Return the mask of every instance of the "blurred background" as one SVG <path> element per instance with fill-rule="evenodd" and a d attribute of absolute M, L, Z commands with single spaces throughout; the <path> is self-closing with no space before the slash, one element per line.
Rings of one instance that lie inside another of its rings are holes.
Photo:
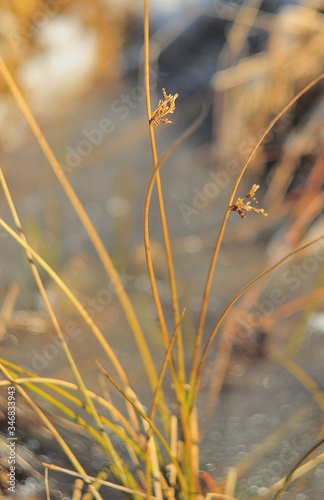
<path fill-rule="evenodd" d="M 232 182 L 268 123 L 288 100 L 323 70 L 323 22 L 321 1 L 271 1 L 225 2 L 221 0 L 196 2 L 187 0 L 175 2 L 151 2 L 151 77 L 153 109 L 162 96 L 161 89 L 165 86 L 168 93 L 179 93 L 173 126 L 158 128 L 160 152 L 196 118 L 204 106 L 209 106 L 208 116 L 189 142 L 175 152 L 172 169 L 164 169 L 166 195 L 177 249 L 186 251 L 182 244 L 200 249 L 214 243 L 208 236 L 223 215 L 218 209 L 226 199 Z M 1 54 L 35 114 L 58 159 L 111 250 L 116 252 L 119 268 L 129 261 L 129 249 L 141 244 L 142 204 L 150 169 L 150 155 L 148 147 L 142 69 L 142 2 L 87 1 L 39 1 L 25 2 L 1 2 Z M 264 237 L 273 237 L 282 226 L 295 220 L 301 211 L 305 212 L 302 228 L 293 226 L 286 238 L 286 247 L 298 241 L 307 227 L 321 216 L 322 165 L 321 161 L 323 96 L 321 83 L 304 96 L 280 121 L 264 141 L 247 172 L 253 181 L 260 183 L 266 209 L 271 205 L 271 217 L 242 225 L 239 218 L 230 222 L 234 230 L 230 234 L 252 241 L 260 224 Z M 3 166 L 16 202 L 20 204 L 30 235 L 38 246 L 43 246 L 53 265 L 62 266 L 72 254 L 87 251 L 85 238 L 69 204 L 56 186 L 56 182 L 3 80 L 1 80 L 0 125 L 0 142 Z M 3 283 L 13 278 L 10 263 L 1 269 Z M 158 240 L 160 232 L 152 223 L 152 237 Z M 251 187 L 248 179 L 240 196 Z M 158 213 L 152 209 L 153 223 Z M 18 260 L 12 258 L 13 268 Z"/>
<path fill-rule="evenodd" d="M 205 279 L 221 219 L 236 176 L 271 119 L 285 104 L 324 69 L 324 2 L 319 0 L 251 0 L 241 1 L 205 0 L 151 1 L 151 68 L 152 110 L 162 98 L 162 90 L 179 94 L 172 124 L 156 128 L 159 155 L 205 109 L 209 110 L 202 126 L 170 156 L 161 172 L 181 303 L 189 306 L 184 322 L 188 352 L 190 358 Z M 157 362 L 163 357 L 151 295 L 143 247 L 143 202 L 152 167 L 147 127 L 143 81 L 143 2 L 123 0 L 10 0 L 0 0 L 0 54 L 22 91 L 48 141 L 106 245 L 139 314 Z M 246 295 L 224 327 L 223 336 L 210 358 L 201 397 L 211 401 L 208 413 L 210 432 L 202 454 L 203 466 L 218 480 L 232 463 L 239 465 L 242 499 L 258 493 L 260 487 L 289 471 L 292 457 L 297 459 L 316 440 L 322 424 L 322 414 L 307 391 L 268 354 L 272 346 L 286 350 L 323 386 L 322 361 L 324 352 L 323 275 L 323 245 L 310 249 Z M 243 198 L 254 183 L 261 185 L 256 197 L 269 216 L 251 214 L 243 221 L 236 212 L 231 214 L 208 307 L 206 335 L 231 297 L 246 283 L 297 246 L 324 233 L 323 204 L 324 165 L 323 160 L 324 87 L 321 81 L 299 100 L 275 126 L 256 153 L 237 193 Z M 64 279 L 106 333 L 123 363 L 131 363 L 132 379 L 144 401 L 150 400 L 141 365 L 111 283 L 105 276 L 83 228 L 39 148 L 4 81 L 0 77 L 0 162 L 30 243 Z M 1 355 L 38 374 L 71 377 L 20 248 L 0 229 Z M 78 327 L 73 340 L 73 352 L 94 388 L 99 384 L 94 360 L 100 358 L 100 348 L 90 344 L 90 335 L 59 290 L 44 274 L 47 290 L 64 326 L 72 319 Z M 153 256 L 161 297 L 171 323 L 171 308 L 157 202 L 154 198 L 150 217 Z M 296 425 L 284 431 L 284 444 L 277 433 L 271 450 L 247 466 L 243 459 L 255 451 L 256 443 L 279 429 L 285 421 L 296 414 Z M 35 443 L 37 431 L 28 420 L 26 446 L 37 464 L 43 442 Z M 312 479 L 312 498 L 318 498 L 324 487 L 319 471 Z M 13 224 L 3 196 L 0 200 L 1 217 Z M 94 470 L 103 459 L 94 448 L 90 459 Z M 213 387 L 213 395 L 207 391 L 207 384 L 217 373 L 220 387 Z M 68 486 L 57 481 L 53 488 L 68 496 Z M 282 458 L 276 471 L 268 468 L 278 452 Z M 75 437 L 81 455 L 87 456 L 88 446 Z M 304 444 L 291 444 L 302 435 Z M 46 444 L 44 455 L 55 446 Z M 37 479 L 33 498 L 39 494 Z M 55 451 L 47 460 L 57 460 Z M 201 407 L 201 419 L 208 418 Z M 29 498 L 22 488 L 21 498 Z"/>

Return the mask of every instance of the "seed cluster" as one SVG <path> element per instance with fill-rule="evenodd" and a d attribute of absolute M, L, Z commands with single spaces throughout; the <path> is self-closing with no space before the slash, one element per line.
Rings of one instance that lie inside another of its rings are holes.
<path fill-rule="evenodd" d="M 159 101 L 158 105 L 151 117 L 149 123 L 156 126 L 163 122 L 164 123 L 173 123 L 167 118 L 162 118 L 168 114 L 173 114 L 175 107 L 175 101 L 178 96 L 177 92 L 175 95 L 170 94 L 166 94 L 165 88 L 162 88 L 163 97 L 164 99 Z"/>
<path fill-rule="evenodd" d="M 258 205 L 258 201 L 255 196 L 256 191 L 258 190 L 260 186 L 254 183 L 252 187 L 244 198 L 238 198 L 234 204 L 228 207 L 228 211 L 234 211 L 238 212 L 241 218 L 246 218 L 246 212 L 252 212 L 260 213 L 266 217 L 269 215 L 267 214 L 263 208 L 258 208 L 251 206 L 251 201 L 244 201 L 248 198 L 250 198 Z"/>

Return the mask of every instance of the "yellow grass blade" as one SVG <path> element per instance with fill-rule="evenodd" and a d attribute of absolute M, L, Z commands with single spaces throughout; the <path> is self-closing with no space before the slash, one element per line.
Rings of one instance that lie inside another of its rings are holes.
<path fill-rule="evenodd" d="M 216 324 L 208 338 L 199 361 L 197 371 L 192 376 L 191 395 L 190 402 L 191 406 L 194 403 L 201 379 L 202 372 L 210 346 L 224 319 L 232 307 L 242 295 L 260 280 L 269 274 L 291 257 L 309 247 L 324 238 L 324 236 L 321 236 L 301 246 L 289 253 L 272 266 L 252 280 L 237 293 L 229 303 L 221 314 Z"/>
<path fill-rule="evenodd" d="M 212 283 L 220 249 L 223 239 L 230 211 L 226 210 L 222 222 L 218 235 L 210 265 L 207 277 L 204 291 L 202 304 L 197 332 L 193 358 L 191 372 L 191 385 L 197 371 L 199 361 L 199 357 L 202 341 L 207 309 L 210 293 Z M 257 142 L 243 166 L 236 180 L 228 201 L 228 207 L 232 205 L 237 190 L 243 176 L 261 144 L 273 127 L 290 108 L 306 93 L 320 81 L 324 78 L 324 71 L 320 75 L 315 78 L 291 99 L 271 121 Z"/>
<path fill-rule="evenodd" d="M 27 392 L 20 386 L 16 384 L 16 389 L 19 394 L 25 399 L 28 404 L 42 421 L 47 428 L 48 428 L 64 452 L 80 475 L 86 483 L 90 483 L 86 478 L 86 473 L 84 469 L 71 450 L 65 441 L 58 432 L 54 426 L 46 416 L 44 413 L 29 396 Z M 4 366 L 0 364 L 0 369 L 10 383 L 15 384 L 15 380 L 11 377 L 9 372 Z M 103 500 L 100 494 L 90 485 L 88 486 L 97 500 Z"/>
<path fill-rule="evenodd" d="M 23 96 L 8 70 L 2 58 L 0 56 L 0 71 L 33 133 L 40 147 L 57 177 L 57 178 L 81 221 L 94 246 L 103 265 L 115 288 L 116 293 L 134 336 L 146 370 L 148 379 L 154 388 L 157 380 L 156 370 L 141 327 L 136 314 L 124 287 L 121 279 L 113 264 L 112 260 L 91 221 L 82 204 L 72 187 L 38 125 Z"/>

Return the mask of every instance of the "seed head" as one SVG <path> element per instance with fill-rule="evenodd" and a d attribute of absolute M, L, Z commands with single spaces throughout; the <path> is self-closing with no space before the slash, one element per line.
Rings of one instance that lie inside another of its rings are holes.
<path fill-rule="evenodd" d="M 163 122 L 164 123 L 173 123 L 167 118 L 162 118 L 168 114 L 173 114 L 175 107 L 175 101 L 179 94 L 172 95 L 172 94 L 167 95 L 165 88 L 162 88 L 163 97 L 164 99 L 159 101 L 159 103 L 157 107 L 150 118 L 149 123 L 156 126 Z"/>
<path fill-rule="evenodd" d="M 265 212 L 263 208 L 258 208 L 251 206 L 251 201 L 244 201 L 248 198 L 251 198 L 258 205 L 258 201 L 255 196 L 256 191 L 258 190 L 260 186 L 254 183 L 252 187 L 244 198 L 238 198 L 234 204 L 228 207 L 228 211 L 237 211 L 241 218 L 246 218 L 246 213 L 252 211 L 257 213 L 261 213 L 263 216 L 268 217 L 268 213 Z"/>

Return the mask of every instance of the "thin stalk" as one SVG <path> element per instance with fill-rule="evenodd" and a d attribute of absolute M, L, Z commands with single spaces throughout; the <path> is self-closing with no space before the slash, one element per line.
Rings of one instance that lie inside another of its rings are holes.
<path fill-rule="evenodd" d="M 160 323 L 163 343 L 164 342 L 165 349 L 168 349 L 169 342 L 167 329 L 155 278 L 150 247 L 149 222 L 149 215 L 151 198 L 153 189 L 158 171 L 175 148 L 179 145 L 199 127 L 206 117 L 208 112 L 208 106 L 204 106 L 202 111 L 198 118 L 173 142 L 161 156 L 156 167 L 151 174 L 146 193 L 144 207 L 144 242 L 146 254 L 148 272 L 151 283 L 152 293 Z M 176 375 L 171 356 L 170 359 L 170 366 L 172 379 L 177 396 L 179 402 L 182 389 L 181 383 Z"/>
<path fill-rule="evenodd" d="M 157 381 L 157 376 L 154 363 L 137 316 L 119 275 L 115 268 L 111 258 L 77 195 L 72 187 L 38 125 L 27 104 L 23 96 L 8 70 L 2 58 L 0 56 L 0 70 L 19 107 L 38 143 L 49 163 L 84 227 L 115 289 L 118 298 L 134 336 L 139 351 L 141 355 L 148 379 L 153 390 Z"/>
<path fill-rule="evenodd" d="M 162 475 L 159 465 L 156 442 L 154 437 L 151 432 L 151 435 L 147 438 L 146 449 L 145 465 L 146 471 L 146 488 L 147 496 L 148 500 L 150 500 L 152 493 L 151 474 L 152 472 L 153 485 L 155 496 L 159 498 L 159 500 L 163 500 L 163 493 L 161 481 Z M 150 427 L 147 421 L 143 420 L 143 427 L 145 431 L 149 434 Z"/>
<path fill-rule="evenodd" d="M 269 274 L 287 260 L 293 256 L 314 244 L 324 238 L 324 235 L 323 235 L 301 246 L 289 253 L 275 264 L 260 274 L 241 289 L 231 300 L 221 314 L 219 318 L 207 340 L 199 361 L 197 372 L 193 378 L 192 376 L 192 381 L 190 403 L 190 409 L 194 404 L 201 380 L 202 372 L 210 346 L 224 319 L 232 307 L 242 295 L 260 280 Z"/>
<path fill-rule="evenodd" d="M 227 477 L 226 479 L 225 494 L 234 496 L 235 492 L 237 483 L 237 468 L 235 467 L 231 467 L 228 471 Z"/>
<path fill-rule="evenodd" d="M 174 415 L 172 415 L 170 421 L 170 448 L 175 458 L 177 455 L 178 433 L 177 430 L 178 425 L 177 424 L 177 417 Z M 173 464 L 170 464 L 169 469 L 169 483 L 170 485 L 168 491 L 168 496 L 167 500 L 175 500 L 175 488 L 177 475 L 176 474 L 176 470 Z"/>
<path fill-rule="evenodd" d="M 259 463 L 265 456 L 275 452 L 276 445 L 285 439 L 290 431 L 303 421 L 312 413 L 314 408 L 313 403 L 306 404 L 299 411 L 295 413 L 278 428 L 270 434 L 265 437 L 259 444 L 257 448 L 250 452 L 249 455 L 238 463 L 236 468 L 239 479 L 246 477 L 248 473 L 251 473 L 252 467 L 257 467 Z"/>
<path fill-rule="evenodd" d="M 154 422 L 155 413 L 157 406 L 158 400 L 158 396 L 162 386 L 163 380 L 165 375 L 168 362 L 171 355 L 173 345 L 177 335 L 179 334 L 179 325 L 176 325 L 172 336 L 169 343 L 160 371 L 157 386 L 156 386 L 152 400 L 151 409 L 149 415 L 150 420 Z M 185 314 L 186 309 L 185 307 L 179 319 L 180 324 Z"/>
<path fill-rule="evenodd" d="M 324 452 L 313 459 L 307 462 L 296 470 L 294 472 L 290 480 L 293 481 L 304 475 L 314 469 L 318 466 L 323 464 L 324 460 Z M 267 492 L 266 493 L 270 495 L 278 490 L 284 484 L 286 479 L 281 479 L 267 488 Z M 250 500 L 264 500 L 264 493 L 259 493 L 261 494 L 254 495 Z"/>
<path fill-rule="evenodd" d="M 304 454 L 293 467 L 286 477 L 282 486 L 275 496 L 273 500 L 279 500 L 282 494 L 283 494 L 287 487 L 289 482 L 292 479 L 295 472 L 296 471 L 300 469 L 302 464 L 306 458 L 310 455 L 319 447 L 324 443 L 324 438 L 323 438 L 319 441 Z M 323 457 L 323 453 L 321 456 Z"/>
<path fill-rule="evenodd" d="M 174 321 L 175 325 L 179 324 L 180 313 L 179 306 L 172 254 L 169 234 L 167 222 L 161 181 L 159 172 L 157 170 L 156 181 L 157 191 L 159 206 L 162 229 L 164 241 L 169 279 L 172 302 Z M 149 46 L 149 0 L 144 0 L 144 74 L 147 116 L 148 120 L 152 154 L 154 169 L 156 169 L 158 164 L 158 157 L 155 138 L 154 125 L 149 121 L 152 115 L 150 97 L 150 78 L 149 67 L 150 63 Z M 184 383 L 185 379 L 185 372 L 183 346 L 181 331 L 177 338 L 177 357 L 180 383 Z M 154 273 L 153 275 L 153 281 L 155 281 Z"/>
<path fill-rule="evenodd" d="M 146 194 L 144 206 L 144 241 L 147 260 L 147 264 L 152 290 L 152 294 L 154 299 L 160 322 L 163 342 L 167 350 L 169 343 L 168 335 L 159 295 L 156 284 L 150 250 L 149 221 L 149 212 L 152 193 L 157 174 L 167 158 L 177 146 L 183 142 L 188 137 L 199 127 L 206 117 L 208 112 L 208 106 L 204 105 L 200 115 L 167 149 L 160 158 L 151 175 Z M 184 399 L 188 395 L 183 390 L 183 385 L 176 375 L 171 355 L 170 358 L 170 369 L 176 397 L 179 404 L 179 415 L 188 453 L 191 457 L 190 453 L 192 441 L 190 433 L 190 426 L 187 422 L 187 414 L 185 410 Z M 190 472 L 189 477 L 193 477 Z M 176 335 L 176 328 L 174 333 Z"/>
<path fill-rule="evenodd" d="M 66 358 L 70 366 L 81 393 L 99 430 L 102 440 L 102 446 L 111 457 L 114 462 L 120 478 L 123 482 L 123 484 L 128 485 L 127 474 L 125 476 L 125 468 L 119 456 L 116 452 L 104 428 L 96 408 L 92 400 L 89 396 L 84 382 L 66 342 L 62 331 L 51 304 L 36 266 L 32 255 L 26 247 L 25 252 L 27 258 L 35 281 L 57 336 L 62 346 Z M 27 240 L 23 231 L 20 220 L 12 199 L 6 182 L 1 168 L 0 171 L 0 181 L 15 224 L 22 240 L 27 244 Z"/>
<path fill-rule="evenodd" d="M 202 344 L 203 334 L 205 322 L 211 287 L 218 258 L 219 253 L 226 227 L 230 211 L 226 210 L 223 219 L 218 235 L 207 277 L 204 291 L 196 338 L 192 363 L 190 378 L 190 385 L 192 386 L 196 376 L 198 367 L 200 350 Z M 324 77 L 324 71 L 319 76 L 315 78 L 291 99 L 288 103 L 273 119 L 263 133 L 244 164 L 236 180 L 228 201 L 228 206 L 232 205 L 237 190 L 243 176 L 250 163 L 262 142 L 274 126 L 281 118 L 299 99 L 302 96 L 315 85 Z"/>
<path fill-rule="evenodd" d="M 18 378 L 16 373 L 9 371 L 11 378 L 15 380 L 15 384 L 19 385 L 23 385 L 32 392 L 57 409 L 77 425 L 81 427 L 105 450 L 106 446 L 103 436 L 91 425 L 82 417 L 68 406 L 64 404 L 60 401 L 44 390 L 35 385 L 34 380 Z M 127 441 L 132 442 L 129 438 L 106 419 L 105 423 L 102 418 L 102 423 L 106 425 L 125 442 Z M 85 406 L 84 402 L 80 399 L 77 404 L 81 410 L 89 411 L 89 407 Z M 53 389 L 54 388 L 44 382 L 43 385 Z M 139 451 L 138 445 L 134 447 Z M 81 388 L 77 387 L 79 393 Z M 136 443 L 132 443 L 132 445 Z"/>
<path fill-rule="evenodd" d="M 32 256 L 32 257 L 48 274 L 59 287 L 74 306 L 87 325 L 88 325 L 94 335 L 102 347 L 105 353 L 112 363 L 115 369 L 122 381 L 126 386 L 129 385 L 128 379 L 118 359 L 115 355 L 112 349 L 106 340 L 102 332 L 93 321 L 91 317 L 69 288 L 66 285 L 63 281 L 38 253 L 31 247 L 7 224 L 0 217 L 0 224 L 10 235 L 14 239 L 19 243 L 21 247 L 28 251 Z"/>
<path fill-rule="evenodd" d="M 0 218 L 0 225 L 24 248 L 28 250 L 34 259 L 45 270 L 74 306 L 87 325 L 88 325 L 94 335 L 102 347 L 105 353 L 112 363 L 123 383 L 126 387 L 130 386 L 127 376 L 123 368 L 103 334 L 87 311 L 63 281 L 47 263 L 41 258 L 37 252 L 33 249 L 23 240 L 19 236 L 13 229 Z M 165 402 L 160 400 L 162 414 L 164 415 L 168 413 Z M 132 409 L 129 409 L 130 417 Z"/>
<path fill-rule="evenodd" d="M 99 493 L 89 482 L 86 472 L 69 447 L 66 442 L 59 433 L 47 417 L 30 397 L 24 389 L 18 385 L 16 385 L 17 392 L 26 400 L 28 404 L 33 410 L 52 434 L 62 449 L 82 478 L 89 487 L 94 496 L 97 500 L 103 500 L 102 496 Z M 0 364 L 0 369 L 8 380 L 14 384 L 15 384 L 15 380 L 10 376 L 10 374 L 4 366 Z"/>
<path fill-rule="evenodd" d="M 314 400 L 320 408 L 324 414 L 324 392 L 306 372 L 295 362 L 288 356 L 285 353 L 271 347 L 269 354 L 270 359 L 272 359 L 278 362 L 298 380 L 303 386 L 312 396 Z"/>
<path fill-rule="evenodd" d="M 16 374 L 18 378 L 14 378 L 17 384 L 23 384 L 28 383 L 45 385 L 52 390 L 69 401 L 69 402 L 78 406 L 88 412 L 89 408 L 78 398 L 74 396 L 69 392 L 61 388 L 60 385 L 75 392 L 79 392 L 78 386 L 74 383 L 63 380 L 37 376 L 33 373 L 7 360 L 0 358 L 0 363 L 4 366 L 8 368 Z M 102 407 L 107 409 L 114 418 L 121 422 L 122 429 L 129 434 L 130 438 L 135 444 L 139 440 L 138 429 L 135 430 L 119 410 L 111 403 L 104 398 L 93 392 L 87 389 L 89 396 Z M 115 426 L 105 417 L 101 415 L 101 417 L 103 424 L 110 428 L 123 439 L 120 429 Z M 26 375 L 24 377 L 18 376 L 18 373 Z M 0 388 L 4 382 L 0 380 Z"/>
<path fill-rule="evenodd" d="M 179 332 L 179 325 L 176 325 L 172 336 L 170 340 L 162 365 L 159 376 L 158 383 L 153 396 L 150 413 L 149 414 L 149 418 L 153 423 L 157 405 L 159 392 L 161 388 L 166 371 L 169 360 L 176 337 Z M 147 495 L 149 500 L 151 493 L 151 484 L 150 477 L 151 467 L 149 450 L 149 446 L 147 446 L 146 455 L 146 475 Z M 149 443 L 152 433 L 152 428 L 148 426 L 147 431 L 147 439 Z M 180 317 L 181 322 L 185 312 L 185 308 Z"/>
<path fill-rule="evenodd" d="M 105 486 L 109 487 L 117 491 L 125 492 L 131 495 L 136 495 L 142 497 L 146 500 L 147 496 L 146 493 L 121 486 L 111 482 L 96 478 L 92 476 L 86 475 L 86 479 L 89 481 L 96 481 L 100 483 Z M 71 476 L 76 477 L 82 476 L 78 473 L 55 465 L 43 462 L 44 466 L 51 470 L 62 472 L 66 474 Z M 151 497 L 151 500 L 160 500 L 155 497 Z"/>
<path fill-rule="evenodd" d="M 106 446 L 105 440 L 99 432 L 75 411 L 65 404 L 60 401 L 44 390 L 34 384 L 42 384 L 55 391 L 55 388 L 52 381 L 51 383 L 41 379 L 29 379 L 19 378 L 15 372 L 9 371 L 11 377 L 15 380 L 15 384 L 23 385 L 35 394 L 36 394 L 48 403 L 49 403 L 67 417 L 85 430 L 87 434 L 96 440 L 104 450 Z M 132 439 L 126 434 L 125 430 L 120 427 L 115 425 L 108 419 L 100 415 L 101 420 L 103 425 L 105 425 L 126 444 L 130 446 L 136 453 L 139 457 L 143 455 L 139 445 L 135 442 L 136 436 Z M 80 399 L 68 397 L 70 394 L 64 391 L 56 391 L 65 396 L 71 404 L 71 401 L 82 410 L 89 412 L 89 407 L 85 406 L 84 402 Z M 75 385 L 75 390 L 80 391 L 79 387 Z M 0 382 L 0 386 L 5 385 L 6 384 Z M 86 391 L 89 393 L 89 397 L 91 397 L 90 391 Z M 5 365 L 1 360 L 1 364 Z"/>
<path fill-rule="evenodd" d="M 207 493 L 207 494 L 204 500 L 236 500 L 238 499 L 233 497 L 225 494 L 217 493 Z"/>
<path fill-rule="evenodd" d="M 169 343 L 167 328 L 155 279 L 150 246 L 149 223 L 149 216 L 150 206 L 153 188 L 159 171 L 168 157 L 174 150 L 177 147 L 199 127 L 206 117 L 208 112 L 209 106 L 203 106 L 202 112 L 194 122 L 176 139 L 173 142 L 161 156 L 157 163 L 157 164 L 152 173 L 149 181 L 146 193 L 144 205 L 144 242 L 146 254 L 148 271 L 151 283 L 152 293 L 159 318 L 160 323 L 161 325 L 162 337 L 166 350 Z"/>
<path fill-rule="evenodd" d="M 45 478 L 44 476 L 45 482 L 45 488 L 46 496 L 46 500 L 50 500 L 50 490 L 49 483 L 48 470 L 49 469 L 45 468 Z"/>
<path fill-rule="evenodd" d="M 171 449 L 166 440 L 162 434 L 156 426 L 149 418 L 146 414 L 134 401 L 119 385 L 103 368 L 97 360 L 97 363 L 104 374 L 107 378 L 112 384 L 133 406 L 142 419 L 146 421 L 152 429 L 154 433 L 158 438 L 165 449 L 167 454 L 170 459 L 172 463 L 176 468 L 178 476 L 180 486 L 182 494 L 186 494 L 188 490 L 188 486 L 186 478 L 183 473 L 178 462 L 174 456 Z"/>

